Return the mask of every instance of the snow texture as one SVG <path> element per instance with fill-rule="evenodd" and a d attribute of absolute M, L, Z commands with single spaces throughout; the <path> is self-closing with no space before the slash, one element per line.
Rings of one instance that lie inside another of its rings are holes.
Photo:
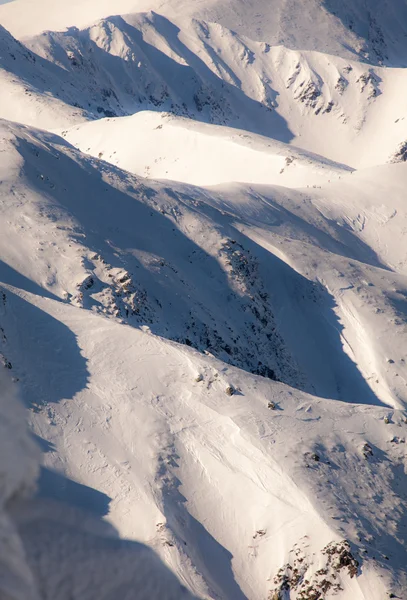
<path fill-rule="evenodd" d="M 271 0 L 152 0 L 72 0 L 69 4 L 40 0 L 15 0 L 0 7 L 0 598 L 7 600 L 84 600 L 200 598 L 210 600 L 377 600 L 407 597 L 407 262 L 406 155 L 407 123 L 405 119 L 407 4 L 404 0 Z"/>

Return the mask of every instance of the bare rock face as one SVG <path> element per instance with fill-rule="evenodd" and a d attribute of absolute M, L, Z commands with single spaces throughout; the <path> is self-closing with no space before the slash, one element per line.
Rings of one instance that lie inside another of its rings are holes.
<path fill-rule="evenodd" d="M 328 594 L 343 592 L 342 582 L 345 577 L 353 578 L 358 575 L 359 567 L 359 562 L 352 553 L 349 542 L 345 540 L 341 542 L 332 542 L 322 549 L 322 554 L 325 558 L 325 565 L 312 574 L 312 561 L 297 544 L 292 550 L 293 558 L 292 562 L 282 567 L 274 578 L 275 588 L 269 595 L 269 600 L 283 600 L 294 597 L 298 600 L 324 600 Z"/>
<path fill-rule="evenodd" d="M 390 159 L 389 162 L 394 164 L 397 163 L 402 163 L 407 161 L 407 141 L 401 143 L 396 151 Z"/>

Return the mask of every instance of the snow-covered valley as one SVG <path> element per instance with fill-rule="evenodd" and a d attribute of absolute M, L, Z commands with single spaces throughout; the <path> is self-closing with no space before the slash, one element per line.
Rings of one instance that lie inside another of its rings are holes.
<path fill-rule="evenodd" d="M 87 0 L 58 6 L 47 0 L 16 0 L 0 7 L 0 362 L 5 367 L 0 374 L 0 598 L 6 600 L 73 600 L 194 597 L 217 600 L 380 600 L 407 597 L 407 217 L 406 24 L 407 2 L 387 0 L 383 17 L 380 3 L 317 1 L 250 0 L 144 2 Z M 25 416 L 35 441 L 23 429 Z"/>

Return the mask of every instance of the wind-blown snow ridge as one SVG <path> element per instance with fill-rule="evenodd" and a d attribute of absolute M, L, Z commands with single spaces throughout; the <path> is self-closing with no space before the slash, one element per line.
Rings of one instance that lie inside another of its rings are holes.
<path fill-rule="evenodd" d="M 84 152 L 105 160 L 136 174 L 149 178 L 175 180 L 196 185 L 212 185 L 234 181 L 238 182 L 288 185 L 292 187 L 314 186 L 316 181 L 320 183 L 337 180 L 351 171 L 349 167 L 335 163 L 313 154 L 265 137 L 230 128 L 200 123 L 166 113 L 143 111 L 131 116 L 114 119 L 101 119 L 62 132 L 62 136 Z"/>

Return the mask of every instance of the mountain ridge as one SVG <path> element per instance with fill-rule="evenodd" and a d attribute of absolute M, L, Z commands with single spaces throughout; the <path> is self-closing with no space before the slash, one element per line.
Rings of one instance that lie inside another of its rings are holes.
<path fill-rule="evenodd" d="M 0 533 L 9 533 L 10 544 L 0 543 L 0 593 L 13 600 L 163 599 L 199 597 L 206 600 L 377 600 L 407 595 L 406 562 L 407 510 L 406 464 L 407 380 L 406 122 L 404 118 L 404 0 L 374 2 L 272 0 L 183 2 L 89 1 L 57 5 L 46 0 L 16 0 L 0 7 L 0 367 L 1 458 Z M 24 427 L 26 415 L 35 445 Z M 26 411 L 17 409 L 20 395 Z"/>

